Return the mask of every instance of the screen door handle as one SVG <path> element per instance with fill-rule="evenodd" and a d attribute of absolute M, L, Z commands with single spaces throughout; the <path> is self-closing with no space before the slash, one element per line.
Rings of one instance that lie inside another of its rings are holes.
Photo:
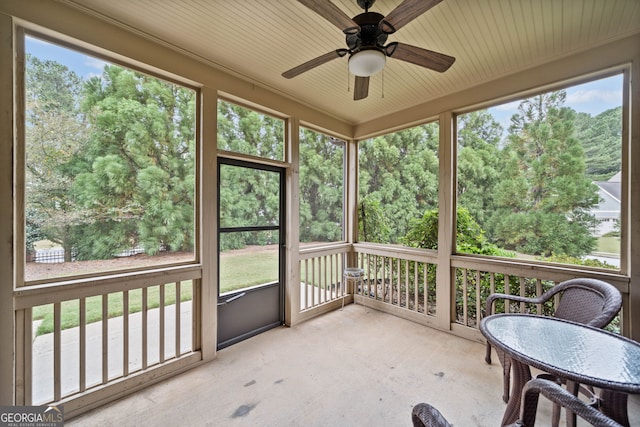
<path fill-rule="evenodd" d="M 242 293 L 235 295 L 217 304 L 218 306 L 223 305 L 225 305 L 234 301 L 246 295 L 246 292 L 242 292 Z"/>

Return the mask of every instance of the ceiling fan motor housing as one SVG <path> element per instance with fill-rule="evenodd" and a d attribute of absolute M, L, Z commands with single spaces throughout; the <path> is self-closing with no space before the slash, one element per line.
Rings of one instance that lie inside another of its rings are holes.
<path fill-rule="evenodd" d="M 379 29 L 379 23 L 385 16 L 375 12 L 366 12 L 353 17 L 353 21 L 357 23 L 360 27 L 360 32 L 356 34 L 347 34 L 346 41 L 348 47 L 351 53 L 355 53 L 361 50 L 372 49 L 377 49 L 383 52 L 383 46 L 387 39 L 388 35 Z"/>

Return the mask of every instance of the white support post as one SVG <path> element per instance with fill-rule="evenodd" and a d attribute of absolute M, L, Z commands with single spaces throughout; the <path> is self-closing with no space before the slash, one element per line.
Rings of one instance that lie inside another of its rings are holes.
<path fill-rule="evenodd" d="M 455 204 L 455 133 L 453 127 L 453 119 L 451 111 L 440 114 L 439 121 L 439 200 L 438 207 L 439 211 L 438 236 L 438 263 L 436 279 L 436 315 L 438 327 L 444 330 L 449 330 L 455 315 L 455 293 L 454 289 L 455 275 L 451 267 L 451 255 L 455 250 L 455 231 L 456 227 Z"/>

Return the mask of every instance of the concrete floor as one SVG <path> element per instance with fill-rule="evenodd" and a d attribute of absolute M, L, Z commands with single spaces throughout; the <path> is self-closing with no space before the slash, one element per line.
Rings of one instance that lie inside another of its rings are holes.
<path fill-rule="evenodd" d="M 362 306 L 348 305 L 341 311 L 332 312 L 292 328 L 277 328 L 220 351 L 216 360 L 113 403 L 67 421 L 66 426 L 315 426 L 411 426 L 411 408 L 418 402 L 428 402 L 435 406 L 456 426 L 499 426 L 505 406 L 501 399 L 502 381 L 500 364 L 485 365 L 483 345 L 370 309 L 366 313 Z M 549 426 L 550 405 L 541 399 L 537 426 Z M 639 420 L 638 402 L 636 398 L 630 402 L 632 425 Z"/>

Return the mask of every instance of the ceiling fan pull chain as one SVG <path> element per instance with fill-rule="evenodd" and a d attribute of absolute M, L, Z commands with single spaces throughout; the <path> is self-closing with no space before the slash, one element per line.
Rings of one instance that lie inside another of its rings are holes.
<path fill-rule="evenodd" d="M 384 99 L 384 70 L 383 68 L 381 75 L 381 87 L 382 85 L 381 91 L 382 95 L 381 98 Z"/>
<path fill-rule="evenodd" d="M 350 75 L 348 66 L 348 62 L 347 65 L 346 71 L 347 81 L 347 90 L 349 94 L 350 92 Z"/>

